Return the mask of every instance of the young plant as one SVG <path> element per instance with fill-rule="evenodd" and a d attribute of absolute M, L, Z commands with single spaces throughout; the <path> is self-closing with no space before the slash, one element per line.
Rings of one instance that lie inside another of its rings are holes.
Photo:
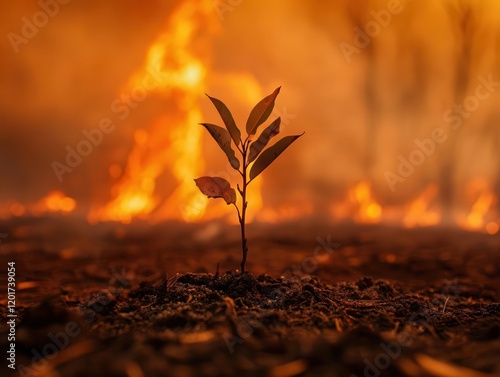
<path fill-rule="evenodd" d="M 241 206 L 238 208 L 236 191 L 225 178 L 217 177 L 210 177 L 206 176 L 195 179 L 195 183 L 202 193 L 209 198 L 223 198 L 228 205 L 235 205 L 241 229 L 242 253 L 241 270 L 244 274 L 248 250 L 246 235 L 245 231 L 247 203 L 247 189 L 250 183 L 261 173 L 289 146 L 303 134 L 284 137 L 273 145 L 264 150 L 270 140 L 280 132 L 280 116 L 261 132 L 260 136 L 253 142 L 259 126 L 269 118 L 274 107 L 275 100 L 280 91 L 280 86 L 271 94 L 263 99 L 254 107 L 249 116 L 246 125 L 246 137 L 242 141 L 241 134 L 229 110 L 223 102 L 207 95 L 216 108 L 223 121 L 225 128 L 206 123 L 201 123 L 208 131 L 226 155 L 232 168 L 238 171 L 242 178 L 241 188 L 237 183 L 237 189 L 241 197 Z M 236 156 L 231 144 L 235 146 L 241 157 L 241 162 Z"/>

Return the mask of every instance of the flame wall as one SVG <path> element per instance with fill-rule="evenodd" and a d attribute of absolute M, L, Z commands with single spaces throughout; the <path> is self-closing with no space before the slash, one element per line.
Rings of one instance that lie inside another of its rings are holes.
<path fill-rule="evenodd" d="M 55 190 L 77 201 L 75 210 L 93 221 L 172 218 L 193 221 L 224 215 L 228 209 L 221 203 L 208 203 L 196 193 L 191 175 L 217 174 L 234 178 L 212 140 L 195 124 L 201 121 L 221 123 L 203 93 L 220 98 L 233 110 L 237 123 L 242 125 L 255 102 L 282 84 L 274 115 L 282 115 L 285 134 L 307 131 L 305 136 L 275 163 L 256 186 L 254 210 L 259 208 L 262 220 L 305 215 L 352 217 L 366 222 L 390 215 L 393 208 L 414 214 L 395 216 L 407 224 L 436 224 L 450 217 L 457 223 L 498 222 L 500 121 L 498 88 L 491 83 L 489 95 L 475 101 L 477 87 L 485 80 L 500 81 L 499 4 L 493 0 L 337 1 L 332 4 L 318 1 L 186 1 L 137 3 L 132 1 L 74 1 L 64 4 L 16 54 L 8 37 L 1 43 L 0 136 L 0 210 L 4 216 L 22 213 L 13 203 L 29 209 Z M 84 138 L 82 131 L 95 129 L 105 117 L 111 119 L 115 128 L 60 181 L 54 172 L 53 161 L 64 163 L 68 146 L 75 147 Z M 2 35 L 21 34 L 25 16 L 29 21 L 41 8 L 36 1 L 15 5 L 2 13 Z M 400 176 L 401 158 L 408 160 L 423 140 L 431 138 L 437 127 L 448 136 L 406 176 Z M 119 108 L 148 74 L 157 78 L 155 89 L 147 90 L 144 98 Z M 457 104 L 475 108 L 458 117 Z M 373 37 L 356 37 L 359 29 Z"/>

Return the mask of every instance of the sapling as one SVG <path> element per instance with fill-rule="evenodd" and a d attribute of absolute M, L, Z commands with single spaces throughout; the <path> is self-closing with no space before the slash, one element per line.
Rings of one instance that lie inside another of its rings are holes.
<path fill-rule="evenodd" d="M 231 167 L 239 172 L 242 178 L 241 187 L 237 183 L 237 190 L 241 198 L 241 204 L 238 208 L 236 191 L 225 178 L 205 176 L 195 179 L 195 183 L 202 193 L 209 198 L 223 198 L 228 205 L 234 205 L 237 213 L 241 229 L 242 258 L 240 271 L 244 274 L 248 251 L 245 229 L 246 222 L 247 200 L 247 191 L 249 184 L 273 162 L 281 153 L 303 134 L 284 137 L 273 145 L 264 150 L 272 138 L 280 132 L 280 117 L 271 122 L 269 126 L 263 130 L 258 138 L 254 141 L 259 126 L 266 122 L 273 110 L 276 98 L 280 91 L 280 86 L 271 94 L 263 99 L 252 109 L 246 124 L 246 137 L 242 140 L 240 130 L 237 126 L 230 111 L 222 101 L 207 95 L 216 108 L 223 121 L 225 128 L 206 123 L 201 123 L 208 131 L 228 158 Z M 233 143 L 239 153 L 241 160 L 237 158 L 233 147 Z"/>

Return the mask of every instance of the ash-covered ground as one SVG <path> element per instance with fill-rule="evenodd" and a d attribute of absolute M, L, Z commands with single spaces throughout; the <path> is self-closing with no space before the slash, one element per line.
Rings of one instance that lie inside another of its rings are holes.
<path fill-rule="evenodd" d="M 156 225 L 134 224 L 127 226 L 104 224 L 92 227 L 74 219 L 52 218 L 48 219 L 20 219 L 2 222 L 1 262 L 6 268 L 9 261 L 16 261 L 16 364 L 21 376 L 253 376 L 494 376 L 500 374 L 500 306 L 499 301 L 500 237 L 440 228 L 406 230 L 392 227 L 347 224 L 327 225 L 310 221 L 276 225 L 254 224 L 249 227 L 249 274 L 239 274 L 240 248 L 237 228 L 218 223 L 202 224 L 165 223 Z M 1 349 L 7 348 L 7 298 L 2 300 Z"/>

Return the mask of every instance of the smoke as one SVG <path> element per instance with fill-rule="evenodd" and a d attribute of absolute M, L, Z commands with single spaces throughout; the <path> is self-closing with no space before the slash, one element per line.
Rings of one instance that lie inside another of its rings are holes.
<path fill-rule="evenodd" d="M 334 4 L 316 1 L 301 4 L 280 1 L 264 6 L 257 2 L 246 2 L 227 16 L 222 37 L 216 41 L 216 69 L 254 72 L 257 78 L 269 91 L 278 84 L 283 84 L 283 93 L 278 103 L 297 115 L 288 129 L 295 132 L 306 130 L 306 134 L 295 151 L 286 155 L 265 183 L 265 197 L 278 201 L 288 201 L 287 192 L 306 187 L 319 208 L 345 193 L 345 188 L 366 177 L 374 183 L 377 196 L 385 203 L 403 203 L 415 196 L 430 182 L 449 184 L 457 191 L 468 181 L 477 176 L 485 176 L 498 181 L 499 114 L 496 110 L 500 96 L 496 90 L 463 118 L 460 130 L 454 130 L 444 114 L 474 95 L 481 79 L 491 76 L 500 82 L 499 51 L 498 3 L 493 2 L 443 1 L 433 1 L 341 1 Z M 406 160 L 417 147 L 415 142 L 431 138 L 434 128 L 442 128 L 449 137 L 445 143 L 437 145 L 434 152 L 392 191 L 384 173 L 391 172 L 397 173 L 401 155 Z M 454 192 L 448 187 L 442 195 L 460 197 L 460 192 Z M 443 182 L 443 175 L 449 171 L 451 183 Z M 357 30 L 364 32 L 366 39 L 361 41 Z M 391 12 L 391 4 L 398 4 L 397 11 Z"/>
<path fill-rule="evenodd" d="M 242 100 L 253 87 L 264 96 L 282 84 L 275 115 L 286 113 L 293 115 L 282 129 L 285 134 L 307 133 L 273 165 L 264 177 L 263 196 L 265 206 L 309 201 L 319 213 L 328 203 L 345 195 L 346 188 L 365 178 L 373 182 L 376 194 L 383 203 L 404 203 L 432 181 L 446 188 L 444 195 L 460 200 L 460 187 L 476 176 L 488 177 L 500 194 L 498 159 L 500 140 L 498 103 L 500 95 L 496 90 L 465 117 L 457 131 L 443 115 L 474 94 L 480 77 L 500 80 L 498 4 L 492 0 L 482 2 L 442 0 L 400 1 L 401 12 L 389 11 L 389 1 L 294 2 L 279 0 L 273 2 L 245 1 L 225 12 L 222 21 L 214 7 L 214 21 L 218 23 L 218 31 L 209 30 L 194 47 L 209 68 L 207 92 L 225 101 L 234 112 L 237 122 L 243 126 L 250 110 Z M 110 106 L 130 77 L 143 63 L 149 45 L 161 31 L 177 2 L 151 1 L 145 5 L 131 1 L 74 1 L 69 2 L 16 53 L 7 36 L 0 45 L 0 177 L 2 181 L 0 201 L 34 202 L 54 187 L 77 199 L 84 210 L 91 203 L 109 201 L 111 182 L 107 169 L 113 164 L 124 167 L 132 146 L 134 131 L 151 124 L 169 108 L 158 98 L 149 98 L 93 151 L 75 170 L 60 183 L 52 167 L 53 161 L 65 162 L 67 145 L 75 147 L 82 138 L 82 131 L 95 128 L 110 112 Z M 430 138 L 435 128 L 445 129 L 449 139 L 442 144 L 392 190 L 387 181 L 386 172 L 397 174 L 401 157 L 408 159 L 417 146 L 415 142 Z M 33 1 L 13 5 L 1 15 L 1 35 L 21 32 L 24 16 L 29 20 L 41 7 Z M 224 161 L 211 146 L 206 136 L 207 169 L 213 169 Z M 369 23 L 378 22 L 379 26 L 360 48 L 358 29 L 368 34 Z M 200 101 L 206 121 L 218 123 L 218 116 Z M 244 78 L 253 85 L 241 85 L 236 78 Z M 357 50 L 346 55 L 346 44 Z"/>

